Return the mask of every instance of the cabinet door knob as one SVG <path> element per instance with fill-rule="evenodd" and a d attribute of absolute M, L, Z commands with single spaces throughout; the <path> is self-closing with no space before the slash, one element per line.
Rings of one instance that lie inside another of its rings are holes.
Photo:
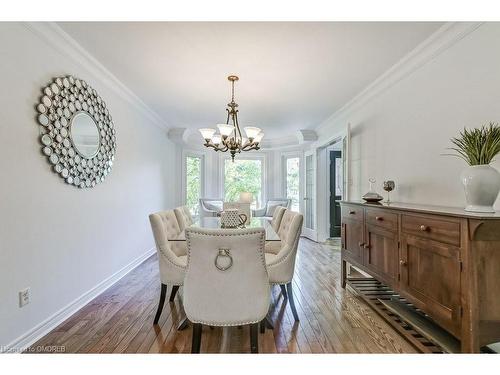
<path fill-rule="evenodd" d="M 401 266 L 406 266 L 406 264 L 407 264 L 405 260 L 402 259 L 401 258 L 399 262 Z"/>
<path fill-rule="evenodd" d="M 355 211 L 349 211 L 350 216 L 351 215 L 354 215 L 355 213 Z"/>
<path fill-rule="evenodd" d="M 383 217 L 377 216 L 374 218 L 378 221 L 383 221 Z"/>
<path fill-rule="evenodd" d="M 370 245 L 368 244 L 364 244 L 364 248 L 366 249 L 370 249 Z"/>
<path fill-rule="evenodd" d="M 428 231 L 429 231 L 429 227 L 425 225 L 421 225 L 420 228 L 420 230 L 425 232 Z"/>
<path fill-rule="evenodd" d="M 360 246 L 358 247 L 363 247 L 365 244 L 361 242 L 357 244 Z"/>

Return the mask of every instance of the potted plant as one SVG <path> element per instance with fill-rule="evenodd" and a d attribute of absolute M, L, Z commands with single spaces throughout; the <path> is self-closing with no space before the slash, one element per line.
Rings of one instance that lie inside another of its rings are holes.
<path fill-rule="evenodd" d="M 493 207 L 500 190 L 500 173 L 495 169 L 489 165 L 500 151 L 500 125 L 490 122 L 490 125 L 485 125 L 480 128 L 468 129 L 464 128 L 459 137 L 450 139 L 454 146 L 450 149 L 456 152 L 452 155 L 462 158 L 470 166 L 461 173 L 461 178 L 465 192 L 467 205 L 465 211 L 488 213 L 495 212 Z"/>

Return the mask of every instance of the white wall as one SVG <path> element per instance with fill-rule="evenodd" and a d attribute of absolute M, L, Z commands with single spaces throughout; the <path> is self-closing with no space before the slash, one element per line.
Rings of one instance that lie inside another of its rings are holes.
<path fill-rule="evenodd" d="M 391 195 L 393 200 L 408 202 L 455 206 L 464 206 L 465 200 L 459 177 L 461 170 L 467 165 L 458 158 L 442 156 L 450 145 L 450 138 L 457 135 L 464 126 L 475 127 L 491 121 L 500 122 L 500 26 L 499 22 L 484 24 L 388 89 L 364 104 L 339 116 L 335 116 L 317 131 L 321 141 L 350 122 L 351 126 L 351 175 L 350 198 L 359 199 L 368 189 L 368 178 L 376 178 L 379 192 L 384 193 L 381 187 L 383 180 L 392 179 L 396 181 L 396 189 Z M 494 166 L 500 168 L 498 160 Z"/>
<path fill-rule="evenodd" d="M 0 346 L 12 342 L 131 262 L 152 249 L 154 243 L 149 225 L 148 214 L 162 208 L 175 206 L 177 194 L 176 179 L 175 146 L 167 139 L 165 131 L 161 130 L 139 111 L 74 60 L 62 54 L 22 24 L 0 22 L 0 101 L 2 105 L 0 125 L 0 177 Z M 40 96 L 40 88 L 57 75 L 70 74 L 86 80 L 97 90 L 110 109 L 117 130 L 117 150 L 113 169 L 104 182 L 92 189 L 78 189 L 68 185 L 53 172 L 41 150 L 38 129 L 35 119 L 35 106 Z M 32 303 L 22 308 L 18 308 L 18 290 L 31 286 Z"/>

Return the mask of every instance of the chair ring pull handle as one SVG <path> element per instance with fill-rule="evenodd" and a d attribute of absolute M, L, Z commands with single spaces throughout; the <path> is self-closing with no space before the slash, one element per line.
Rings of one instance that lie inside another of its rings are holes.
<path fill-rule="evenodd" d="M 225 271 L 232 267 L 233 263 L 233 259 L 230 253 L 230 250 L 226 248 L 220 248 L 214 261 L 215 267 L 221 271 Z M 226 266 L 221 266 L 219 263 L 219 258 L 229 258 L 229 264 Z"/>

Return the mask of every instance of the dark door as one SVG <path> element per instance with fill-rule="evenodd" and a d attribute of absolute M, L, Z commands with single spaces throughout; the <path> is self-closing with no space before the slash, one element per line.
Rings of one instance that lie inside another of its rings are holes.
<path fill-rule="evenodd" d="M 342 175 L 342 162 L 341 151 L 330 151 L 330 237 L 339 237 L 341 230 L 341 213 L 339 201 L 342 199 L 342 190 L 343 182 L 341 177 Z"/>

